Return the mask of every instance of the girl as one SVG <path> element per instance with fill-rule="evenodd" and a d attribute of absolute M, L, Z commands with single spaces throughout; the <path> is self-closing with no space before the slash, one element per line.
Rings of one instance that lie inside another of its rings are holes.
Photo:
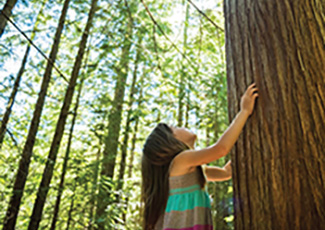
<path fill-rule="evenodd" d="M 210 200 L 208 195 L 204 188 L 206 180 L 211 181 L 223 181 L 231 178 L 231 166 L 230 161 L 222 168 L 206 165 L 203 172 L 202 165 L 209 163 L 227 155 L 237 140 L 240 133 L 244 126 L 246 121 L 253 111 L 256 97 L 258 96 L 255 83 L 249 86 L 241 99 L 240 111 L 219 140 L 214 144 L 206 148 L 199 150 L 195 150 L 194 146 L 197 136 L 185 128 L 173 127 L 160 122 L 147 138 L 143 148 L 142 165 L 142 193 L 141 197 L 144 205 L 143 214 L 143 226 L 144 230 L 174 230 L 178 229 L 197 230 L 213 229 L 212 222 Z"/>

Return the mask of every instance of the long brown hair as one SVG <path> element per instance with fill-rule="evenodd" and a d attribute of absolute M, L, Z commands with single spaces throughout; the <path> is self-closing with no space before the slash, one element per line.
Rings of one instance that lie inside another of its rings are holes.
<path fill-rule="evenodd" d="M 157 224 L 158 219 L 165 209 L 168 197 L 169 189 L 169 167 L 172 160 L 175 156 L 186 149 L 190 149 L 188 145 L 174 137 L 172 130 L 166 123 L 159 123 L 150 134 L 147 138 L 143 148 L 143 152 L 141 164 L 142 180 L 141 200 L 144 207 L 142 207 L 143 221 L 143 230 L 150 230 L 154 229 L 156 222 Z M 199 166 L 201 177 L 200 179 L 201 187 L 204 187 L 205 180 L 201 166 Z"/>

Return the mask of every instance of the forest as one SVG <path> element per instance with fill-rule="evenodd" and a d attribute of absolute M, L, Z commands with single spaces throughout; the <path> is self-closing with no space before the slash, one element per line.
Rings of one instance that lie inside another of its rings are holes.
<path fill-rule="evenodd" d="M 62 1 L 17 1 L 0 39 L 1 78 L 0 93 L 2 122 L 0 162 L 1 168 L 1 184 L 0 217 L 2 226 L 6 222 L 5 218 L 9 205 L 19 210 L 11 224 L 9 219 L 6 229 L 13 229 L 10 225 L 20 229 L 91 229 L 99 222 L 105 223 L 105 229 L 140 229 L 140 161 L 143 142 L 153 127 L 160 121 L 189 128 L 199 135 L 198 146 L 205 147 L 217 139 L 228 123 L 223 10 L 221 1 L 204 2 L 168 1 Z M 222 209 L 217 220 L 232 228 L 232 189 L 229 182 L 218 184 L 209 184 L 210 198 L 215 200 L 214 210 Z M 20 192 L 12 202 L 13 188 Z M 217 164 L 223 165 L 227 159 L 221 159 Z M 109 197 L 104 205 L 101 201 L 104 197 Z M 3 1 L 1 9 L 7 3 Z M 105 212 L 104 216 L 97 211 Z M 9 112 L 6 121 L 4 117 Z"/>
<path fill-rule="evenodd" d="M 196 149 L 204 148 L 216 143 L 238 112 L 240 99 L 249 83 L 256 82 L 260 93 L 256 106 L 235 146 L 227 156 L 208 164 L 221 167 L 231 158 L 233 171 L 232 180 L 207 184 L 215 230 L 269 230 L 290 229 L 295 230 L 324 229 L 325 223 L 325 41 L 325 2 L 321 0 L 302 1 L 290 0 L 281 1 L 255 0 L 84 0 L 0 0 L 0 208 L 0 227 L 4 230 L 73 229 L 141 229 L 141 164 L 142 148 L 147 136 L 159 122 L 187 128 L 197 135 Z"/>

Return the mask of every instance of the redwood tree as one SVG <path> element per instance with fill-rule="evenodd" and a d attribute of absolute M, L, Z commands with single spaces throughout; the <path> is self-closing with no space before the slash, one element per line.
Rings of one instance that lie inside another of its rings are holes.
<path fill-rule="evenodd" d="M 264 229 L 293 229 L 297 230 L 322 229 L 325 225 L 325 144 L 324 140 L 325 132 L 325 74 L 324 70 L 325 50 L 325 19 L 324 15 L 325 3 L 321 0 L 303 1 L 291 0 L 278 1 L 258 0 L 226 0 L 224 4 L 226 36 L 227 75 L 228 85 L 229 117 L 231 121 L 239 109 L 240 98 L 247 86 L 252 82 L 256 82 L 259 89 L 259 98 L 257 102 L 255 111 L 248 121 L 244 130 L 232 152 L 235 220 L 235 229 Z"/>

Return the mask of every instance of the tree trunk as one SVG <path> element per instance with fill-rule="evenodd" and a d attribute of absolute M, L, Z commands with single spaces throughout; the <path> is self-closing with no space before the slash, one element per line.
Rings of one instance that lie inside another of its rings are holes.
<path fill-rule="evenodd" d="M 78 175 L 74 181 L 73 193 L 71 199 L 70 197 L 71 201 L 70 206 L 68 214 L 68 217 L 66 230 L 69 230 L 70 226 L 70 222 L 71 223 L 73 219 L 72 218 L 72 214 L 74 207 L 75 192 L 77 184 L 78 179 Z"/>
<path fill-rule="evenodd" d="M 73 117 L 70 129 L 67 147 L 62 170 L 60 182 L 58 190 L 58 193 L 54 209 L 52 221 L 50 230 L 55 230 L 55 227 L 59 211 L 61 197 L 64 187 L 64 181 L 68 163 L 70 151 L 72 140 L 75 122 L 77 117 L 77 113 L 79 105 L 79 102 L 81 94 L 83 83 L 85 79 L 85 77 L 83 77 L 80 84 L 78 92 L 77 99 L 73 113 Z"/>
<path fill-rule="evenodd" d="M 107 220 L 107 217 L 105 213 L 105 210 L 110 201 L 111 187 L 105 188 L 104 181 L 113 179 L 117 152 L 121 121 L 125 90 L 125 86 L 127 78 L 128 72 L 129 54 L 131 45 L 131 41 L 133 28 L 133 23 L 131 18 L 129 16 L 127 25 L 125 38 L 123 42 L 123 45 L 121 57 L 119 65 L 119 70 L 115 88 L 115 92 L 114 99 L 112 103 L 112 108 L 109 115 L 108 122 L 108 134 L 105 141 L 105 146 L 103 154 L 101 174 L 101 180 L 99 190 L 96 214 L 96 220 L 101 220 L 98 224 L 98 229 L 104 229 L 105 224 L 105 220 Z"/>
<path fill-rule="evenodd" d="M 135 113 L 133 112 L 132 107 L 134 102 L 134 98 L 136 91 L 137 74 L 138 68 L 138 64 L 141 54 L 141 44 L 142 36 L 140 35 L 137 51 L 136 57 L 134 65 L 135 65 L 133 72 L 133 77 L 130 92 L 128 103 L 128 107 L 126 123 L 124 137 L 123 143 L 121 149 L 121 160 L 119 173 L 118 180 L 117 190 L 118 190 L 122 189 L 123 185 L 123 181 L 125 170 L 125 165 L 127 153 L 127 149 L 130 130 L 130 126 L 133 119 L 131 115 Z"/>
<path fill-rule="evenodd" d="M 244 130 L 231 154 L 232 160 L 234 195 L 235 229 L 261 229 L 265 230 L 274 229 L 289 229 L 298 230 L 323 229 L 325 225 L 325 144 L 324 140 L 325 132 L 325 74 L 324 70 L 325 50 L 325 2 L 321 0 L 304 1 L 288 0 L 283 1 L 251 0 L 247 1 L 239 0 L 226 0 L 224 6 L 225 16 L 229 117 L 231 121 L 239 109 L 240 97 L 250 83 L 256 82 L 259 89 L 259 97 L 254 112 L 248 121 Z"/>
<path fill-rule="evenodd" d="M 87 229 L 89 230 L 93 229 L 93 225 L 94 221 L 93 219 L 95 206 L 96 204 L 96 196 L 98 189 L 98 181 L 99 167 L 101 151 L 102 142 L 100 137 L 99 140 L 100 138 L 98 151 L 96 155 L 96 161 L 94 170 L 94 174 L 93 181 L 91 198 L 90 203 L 90 208 L 89 223 Z"/>
<path fill-rule="evenodd" d="M 187 47 L 187 30 L 189 18 L 189 5 L 187 1 L 185 2 L 186 1 L 182 2 L 187 6 L 185 6 L 186 8 L 185 19 L 183 35 L 183 51 L 184 55 L 183 57 L 181 70 L 180 75 L 179 83 L 178 102 L 178 122 L 177 126 L 180 127 L 184 126 L 183 125 L 184 103 L 184 99 L 186 94 L 185 89 L 186 70 L 186 66 L 183 63 L 185 58 Z"/>
<path fill-rule="evenodd" d="M 18 214 L 22 196 L 28 173 L 30 161 L 35 140 L 45 99 L 49 83 L 51 78 L 51 74 L 53 66 L 51 62 L 47 62 L 45 73 L 44 73 L 40 91 L 36 104 L 31 124 L 29 130 L 26 142 L 23 150 L 15 180 L 13 191 L 4 221 L 3 230 L 11 230 L 15 228 L 16 221 Z M 63 29 L 64 23 L 70 0 L 66 0 L 64 4 L 57 29 L 49 58 L 54 64 L 59 46 L 61 35 Z"/>
<path fill-rule="evenodd" d="M 0 12 L 0 39 L 4 31 L 7 24 L 7 18 L 10 18 L 12 13 L 12 9 L 13 9 L 17 2 L 17 0 L 7 0 L 6 3 L 3 8 Z"/>
<path fill-rule="evenodd" d="M 0 134 L 0 151 L 2 146 L 3 140 L 5 136 L 7 124 L 13 107 L 20 83 L 22 76 L 25 70 L 25 65 L 27 61 L 29 55 L 30 47 L 30 43 L 28 43 L 19 71 L 15 80 L 14 87 L 9 98 L 5 114 L 4 115 L 1 123 Z M 33 28 L 30 39 L 33 40 L 35 36 L 37 28 L 39 22 L 39 18 L 40 16 L 43 12 L 44 7 L 47 1 L 43 1 L 41 7 L 41 8 L 37 16 L 36 21 Z M 0 15 L 0 22 L 1 20 L 1 13 Z"/>
<path fill-rule="evenodd" d="M 53 171 L 63 134 L 66 121 L 69 111 L 70 106 L 74 92 L 75 87 L 82 61 L 90 30 L 93 20 L 97 6 L 97 0 L 92 0 L 87 22 L 86 26 L 83 33 L 78 52 L 74 65 L 69 83 L 64 99 L 59 118 L 51 145 L 48 157 L 40 185 L 38 190 L 37 195 L 28 229 L 30 230 L 34 230 L 38 229 L 39 224 L 41 220 L 42 213 L 51 180 L 53 175 Z"/>
<path fill-rule="evenodd" d="M 127 177 L 130 178 L 132 177 L 133 167 L 134 156 L 135 146 L 137 139 L 138 128 L 139 122 L 139 115 L 137 114 L 135 118 L 134 132 L 133 133 L 132 142 L 130 151 L 130 155 L 129 164 L 128 173 Z M 140 81 L 139 87 L 140 89 L 138 101 L 138 109 L 141 109 L 141 105 L 143 100 L 143 89 L 144 85 L 143 82 L 144 78 L 144 74 L 143 74 Z M 123 211 L 123 219 L 124 223 L 126 220 L 126 216 L 129 199 L 129 197 L 126 197 L 125 203 L 127 204 L 125 205 L 126 209 L 124 213 Z"/>

